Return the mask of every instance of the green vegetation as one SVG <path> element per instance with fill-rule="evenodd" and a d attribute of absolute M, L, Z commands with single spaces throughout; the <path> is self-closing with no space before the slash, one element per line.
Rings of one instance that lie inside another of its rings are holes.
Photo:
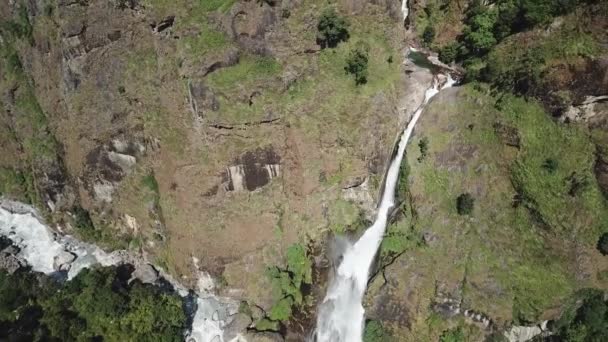
<path fill-rule="evenodd" d="M 428 45 L 429 45 L 432 43 L 434 39 L 436 34 L 435 29 L 432 25 L 427 25 L 424 30 L 423 33 L 422 38 L 423 36 L 423 42 Z"/>
<path fill-rule="evenodd" d="M 31 204 L 37 202 L 37 193 L 32 182 L 32 178 L 29 173 L 7 168 L 0 168 L 0 196 L 4 196 L 22 201 Z"/>
<path fill-rule="evenodd" d="M 356 85 L 359 85 L 367 83 L 368 69 L 368 48 L 363 46 L 359 46 L 354 49 L 350 51 L 346 61 L 345 71 L 350 74 L 354 76 Z"/>
<path fill-rule="evenodd" d="M 305 248 L 299 244 L 294 244 L 288 248 L 286 253 L 287 265 L 285 269 L 275 266 L 268 268 L 268 274 L 272 280 L 275 303 L 267 314 L 267 316 L 256 323 L 256 330 L 279 330 L 280 324 L 292 319 L 293 309 L 300 309 L 305 303 L 305 299 L 301 289 L 303 285 L 312 283 L 312 264 L 307 255 Z"/>
<path fill-rule="evenodd" d="M 458 54 L 458 49 L 459 47 L 457 43 L 452 43 L 443 47 L 439 52 L 439 60 L 444 63 L 448 64 L 452 62 L 457 58 Z"/>
<path fill-rule="evenodd" d="M 587 342 L 604 341 L 608 340 L 608 303 L 604 298 L 604 293 L 598 290 L 586 289 L 578 293 L 572 298 L 570 306 L 566 309 L 560 318 L 556 323 L 555 331 L 557 331 L 556 336 L 559 340 L 575 342 Z"/>
<path fill-rule="evenodd" d="M 440 337 L 439 342 L 465 342 L 465 336 L 461 328 L 456 328 L 450 330 L 444 331 Z"/>
<path fill-rule="evenodd" d="M 72 221 L 76 234 L 85 241 L 98 244 L 111 249 L 123 249 L 128 247 L 132 240 L 131 237 L 123 234 L 116 236 L 116 232 L 102 223 L 95 225 L 90 215 L 89 211 L 79 206 L 76 206 L 71 209 L 72 217 Z"/>
<path fill-rule="evenodd" d="M 429 141 L 427 137 L 423 137 L 419 142 L 418 145 L 420 153 L 420 155 L 418 158 L 418 162 L 422 162 L 426 157 L 428 153 L 429 143 Z"/>
<path fill-rule="evenodd" d="M 387 342 L 391 340 L 384 328 L 381 322 L 377 320 L 368 320 L 365 324 L 364 333 L 362 338 L 363 342 Z"/>
<path fill-rule="evenodd" d="M 558 164 L 559 165 L 557 160 L 552 158 L 548 158 L 543 162 L 542 167 L 550 173 L 555 173 L 558 168 Z"/>
<path fill-rule="evenodd" d="M 144 285 L 137 281 L 126 283 L 130 275 L 113 267 L 84 270 L 72 280 L 63 285 L 56 283 L 48 277 L 39 275 L 26 271 L 19 271 L 11 275 L 0 271 L 0 338 L 11 340 L 101 340 L 124 341 L 181 341 L 186 319 L 182 306 L 182 300 L 179 296 L 164 291 L 156 287 Z"/>
<path fill-rule="evenodd" d="M 468 193 L 463 193 L 457 197 L 456 205 L 458 214 L 461 215 L 471 215 L 473 211 L 474 207 L 474 199 L 472 195 Z"/>
<path fill-rule="evenodd" d="M 604 256 L 608 255 L 608 233 L 605 233 L 600 236 L 600 237 L 597 244 L 597 248 Z"/>
<path fill-rule="evenodd" d="M 317 35 L 317 43 L 324 48 L 335 48 L 339 43 L 349 39 L 348 23 L 344 17 L 338 15 L 333 8 L 328 8 L 322 12 L 317 25 L 318 32 Z"/>
<path fill-rule="evenodd" d="M 542 73 L 556 61 L 562 62 L 577 57 L 588 57 L 596 55 L 601 45 L 598 38 L 587 29 L 588 22 L 582 19 L 605 10 L 593 0 L 541 0 L 498 0 L 490 3 L 474 0 L 465 13 L 464 28 L 456 41 L 444 42 L 431 46 L 439 52 L 440 60 L 447 64 L 455 60 L 462 63 L 467 72 L 466 81 L 480 80 L 487 82 L 504 91 L 512 91 L 519 94 L 545 96 L 542 79 L 547 76 Z M 418 19 L 425 29 L 420 35 L 427 45 L 430 41 L 432 23 L 451 14 L 452 6 L 440 6 L 435 2 L 431 2 L 425 10 L 425 16 Z M 563 15 L 569 15 L 549 36 L 540 31 L 556 17 Z M 521 32 L 534 31 L 520 37 L 514 35 Z"/>

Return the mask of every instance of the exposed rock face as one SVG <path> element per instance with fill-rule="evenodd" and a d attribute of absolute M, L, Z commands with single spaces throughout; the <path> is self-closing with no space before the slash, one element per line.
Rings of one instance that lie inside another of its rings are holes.
<path fill-rule="evenodd" d="M 227 173 L 229 179 L 225 190 L 232 191 L 244 191 L 242 190 L 252 191 L 269 183 L 271 179 L 275 178 L 280 176 L 280 158 L 272 148 L 267 148 L 247 152 L 235 160 L 236 165 L 228 167 Z"/>
<path fill-rule="evenodd" d="M 132 277 L 138 279 L 143 283 L 155 284 L 159 277 L 158 271 L 151 265 L 149 264 L 140 264 L 135 269 L 133 273 L 132 272 Z"/>
<path fill-rule="evenodd" d="M 13 273 L 20 268 L 25 265 L 24 261 L 17 256 L 19 249 L 15 246 L 9 243 L 7 247 L 0 246 L 4 248 L 0 249 L 0 270 L 5 270 L 9 275 Z M 5 239 L 4 237 L 0 237 L 0 239 Z"/>

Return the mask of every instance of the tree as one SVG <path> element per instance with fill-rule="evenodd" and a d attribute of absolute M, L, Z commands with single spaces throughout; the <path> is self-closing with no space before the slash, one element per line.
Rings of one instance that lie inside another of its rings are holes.
<path fill-rule="evenodd" d="M 471 194 L 467 193 L 464 193 L 457 197 L 457 210 L 458 214 L 463 215 L 468 215 L 472 214 L 474 206 L 474 199 Z"/>
<path fill-rule="evenodd" d="M 317 26 L 318 31 L 317 36 L 317 43 L 323 48 L 333 48 L 343 41 L 347 41 L 349 37 L 348 26 L 347 21 L 336 13 L 334 9 L 331 8 L 324 10 L 319 19 Z"/>
<path fill-rule="evenodd" d="M 546 24 L 550 22 L 553 16 L 556 6 L 557 1 L 553 0 L 521 0 L 521 6 L 527 26 L 531 27 L 540 24 Z"/>
<path fill-rule="evenodd" d="M 426 45 L 427 43 L 427 45 L 432 43 L 435 37 L 436 33 L 435 28 L 431 25 L 430 24 L 426 26 L 424 31 L 423 32 L 423 40 Z"/>
<path fill-rule="evenodd" d="M 456 42 L 444 46 L 440 51 L 439 54 L 439 60 L 444 63 L 448 64 L 452 62 L 458 57 L 458 54 L 459 44 Z"/>
<path fill-rule="evenodd" d="M 463 33 L 465 43 L 470 51 L 478 55 L 482 55 L 489 51 L 493 46 L 497 44 L 497 40 L 494 36 L 493 30 L 497 19 L 497 10 L 488 9 L 473 16 L 468 20 Z"/>
<path fill-rule="evenodd" d="M 597 248 L 604 256 L 608 255 L 608 233 L 603 233 L 597 243 Z"/>
<path fill-rule="evenodd" d="M 359 85 L 367 83 L 368 67 L 368 55 L 366 50 L 361 47 L 357 47 L 350 51 L 346 61 L 345 71 L 350 74 L 354 75 L 356 85 Z"/>

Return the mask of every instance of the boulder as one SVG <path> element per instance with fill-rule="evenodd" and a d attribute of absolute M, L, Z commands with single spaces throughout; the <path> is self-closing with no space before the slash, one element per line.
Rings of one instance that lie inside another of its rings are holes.
<path fill-rule="evenodd" d="M 57 271 L 67 271 L 71 268 L 71 263 L 76 259 L 76 255 L 66 251 L 62 251 L 61 253 L 56 256 L 55 257 L 53 263 L 53 268 Z"/>
<path fill-rule="evenodd" d="M 159 273 L 152 265 L 148 264 L 139 264 L 135 269 L 132 275 L 132 279 L 139 279 L 142 283 L 155 284 L 158 279 Z"/>

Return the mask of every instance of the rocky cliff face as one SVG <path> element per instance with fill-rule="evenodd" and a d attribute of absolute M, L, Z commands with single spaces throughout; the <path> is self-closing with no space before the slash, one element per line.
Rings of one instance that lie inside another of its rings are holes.
<path fill-rule="evenodd" d="M 0 138 L 4 151 L 0 159 L 0 176 L 6 180 L 2 195 L 34 203 L 48 212 L 49 218 L 68 232 L 92 239 L 109 247 L 128 247 L 145 253 L 159 265 L 194 285 L 200 268 L 221 277 L 237 297 L 249 298 L 267 308 L 271 299 L 263 270 L 269 265 L 280 264 L 287 244 L 320 240 L 330 228 L 356 226 L 364 206 L 370 213 L 393 142 L 405 120 L 402 101 L 407 85 L 400 65 L 402 26 L 397 4 L 390 2 L 346 2 L 340 6 L 349 16 L 351 40 L 330 51 L 321 50 L 315 40 L 317 18 L 326 5 L 320 1 L 147 1 L 143 0 L 83 1 L 13 1 L 0 3 L 2 58 Z M 350 47 L 363 43 L 369 47 L 370 73 L 368 84 L 358 88 L 342 68 Z M 363 198 L 360 205 L 350 200 Z"/>

